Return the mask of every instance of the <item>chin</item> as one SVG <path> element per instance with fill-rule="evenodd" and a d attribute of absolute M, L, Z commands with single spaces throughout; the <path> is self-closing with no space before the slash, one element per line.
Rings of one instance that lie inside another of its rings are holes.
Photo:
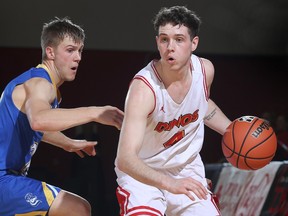
<path fill-rule="evenodd" d="M 75 80 L 75 76 L 71 77 L 70 77 L 65 80 L 69 82 L 70 81 L 74 81 Z"/>

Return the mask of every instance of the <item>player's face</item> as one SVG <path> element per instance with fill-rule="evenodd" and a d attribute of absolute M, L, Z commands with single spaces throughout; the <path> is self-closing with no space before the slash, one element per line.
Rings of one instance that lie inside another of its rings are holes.
<path fill-rule="evenodd" d="M 171 67 L 171 68 L 178 69 L 184 65 L 190 64 L 190 58 L 193 51 L 197 48 L 198 42 L 198 37 L 194 37 L 192 40 L 188 32 L 188 28 L 183 25 L 178 25 L 174 26 L 171 24 L 167 24 L 164 26 L 159 26 L 159 34 L 156 38 L 156 40 L 162 63 Z"/>
<path fill-rule="evenodd" d="M 76 74 L 79 64 L 80 60 L 81 62 L 82 53 L 84 45 L 83 43 L 75 43 L 72 38 L 68 37 L 65 37 L 63 41 L 54 49 L 54 63 L 56 70 L 57 75 L 63 82 L 66 81 L 71 81 L 75 79 Z"/>

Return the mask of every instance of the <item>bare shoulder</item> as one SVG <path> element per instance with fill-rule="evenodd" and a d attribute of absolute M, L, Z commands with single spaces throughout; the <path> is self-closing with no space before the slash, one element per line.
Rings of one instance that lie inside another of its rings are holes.
<path fill-rule="evenodd" d="M 143 80 L 139 79 L 135 79 L 131 82 L 126 99 L 126 107 L 133 107 L 133 109 L 134 111 L 136 106 L 138 110 L 139 109 L 142 110 L 142 111 L 150 113 L 154 106 L 155 100 L 153 91 Z"/>
<path fill-rule="evenodd" d="M 26 93 L 28 98 L 30 97 L 41 98 L 46 100 L 50 102 L 55 99 L 56 95 L 56 91 L 52 83 L 51 83 L 47 80 L 43 78 L 35 77 L 25 82 L 23 86 L 24 86 L 25 90 Z"/>
<path fill-rule="evenodd" d="M 12 99 L 16 107 L 20 110 L 25 113 L 24 104 L 27 100 L 31 98 L 36 99 L 42 99 L 46 100 L 50 102 L 54 99 L 56 95 L 54 89 L 53 90 L 53 85 L 46 80 L 42 78 L 31 78 L 23 83 L 23 84 L 18 85 L 14 88 L 12 96 Z"/>
<path fill-rule="evenodd" d="M 208 59 L 204 58 L 201 58 L 203 62 L 205 69 L 207 73 L 214 73 L 214 66 L 212 62 Z"/>
<path fill-rule="evenodd" d="M 206 78 L 208 85 L 211 85 L 212 81 L 213 83 L 214 75 L 215 71 L 213 63 L 208 59 L 204 58 L 201 58 L 203 62 L 206 74 Z"/>
<path fill-rule="evenodd" d="M 138 79 L 133 79 L 133 80 L 130 85 L 129 90 L 129 92 L 135 94 L 136 98 L 143 99 L 143 98 L 140 97 L 143 97 L 146 99 L 150 97 L 154 97 L 153 90 L 151 86 L 147 81 L 143 79 L 140 79 L 136 78 Z"/>

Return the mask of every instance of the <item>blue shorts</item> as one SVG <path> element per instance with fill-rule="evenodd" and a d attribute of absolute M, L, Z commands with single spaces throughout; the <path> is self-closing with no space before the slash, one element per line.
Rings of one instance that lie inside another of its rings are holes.
<path fill-rule="evenodd" d="M 0 216 L 10 216 L 14 215 L 29 216 L 35 215 L 44 216 L 46 215 L 53 201 L 61 189 L 57 187 L 52 186 L 43 182 L 23 176 L 7 174 L 0 177 Z"/>

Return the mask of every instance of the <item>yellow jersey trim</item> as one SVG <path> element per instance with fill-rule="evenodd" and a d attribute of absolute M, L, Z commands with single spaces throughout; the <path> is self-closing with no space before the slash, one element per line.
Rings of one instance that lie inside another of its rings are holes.
<path fill-rule="evenodd" d="M 42 185 L 43 189 L 46 199 L 47 202 L 49 206 L 51 206 L 53 201 L 54 201 L 54 197 L 52 191 L 48 188 L 46 183 L 44 182 L 42 182 Z M 32 212 L 20 214 L 15 214 L 15 216 L 46 216 L 47 212 L 48 211 L 34 211 Z"/>
<path fill-rule="evenodd" d="M 45 216 L 47 213 L 47 211 L 33 211 L 35 212 L 31 212 L 22 214 L 15 214 L 15 216 Z"/>
<path fill-rule="evenodd" d="M 54 197 L 52 192 L 47 186 L 45 182 L 42 182 L 42 185 L 43 189 L 46 199 L 47 202 L 49 206 L 51 206 L 53 201 L 54 201 Z"/>
<path fill-rule="evenodd" d="M 55 90 L 57 97 L 58 103 L 60 103 L 62 99 L 61 94 L 58 88 L 57 88 L 55 80 L 52 74 L 49 70 L 47 66 L 43 64 L 38 64 L 36 68 L 42 68 L 47 71 L 48 74 L 50 78 L 55 89 Z"/>

